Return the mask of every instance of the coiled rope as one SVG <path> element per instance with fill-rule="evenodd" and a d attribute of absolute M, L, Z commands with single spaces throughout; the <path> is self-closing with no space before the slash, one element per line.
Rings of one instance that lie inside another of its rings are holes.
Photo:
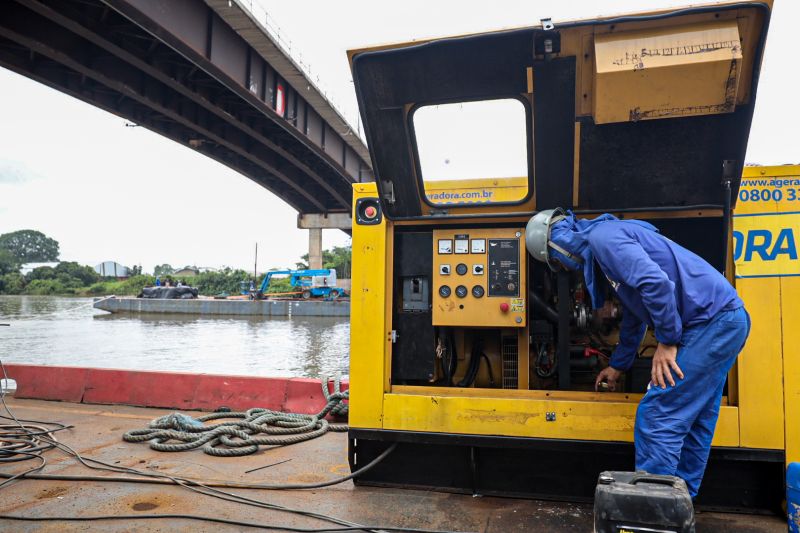
<path fill-rule="evenodd" d="M 149 446 L 156 451 L 169 452 L 185 451 L 200 448 L 209 455 L 224 457 L 244 456 L 257 452 L 260 446 L 290 445 L 316 438 L 330 431 L 343 432 L 348 430 L 347 424 L 331 424 L 324 418 L 328 415 L 343 415 L 347 413 L 347 406 L 344 402 L 349 396 L 349 392 L 341 392 L 339 375 L 334 380 L 334 390 L 332 394 L 328 389 L 328 376 L 322 380 L 322 389 L 327 401 L 325 407 L 318 413 L 313 415 L 275 411 L 262 408 L 253 408 L 243 412 L 217 412 L 195 418 L 178 412 L 151 421 L 148 428 L 133 430 L 124 434 L 122 438 L 128 442 L 149 442 Z M 230 418 L 238 420 L 206 425 L 207 421 Z"/>

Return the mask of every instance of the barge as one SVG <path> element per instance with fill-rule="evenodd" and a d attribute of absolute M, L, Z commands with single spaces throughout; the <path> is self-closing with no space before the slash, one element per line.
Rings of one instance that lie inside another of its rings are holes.
<path fill-rule="evenodd" d="M 121 436 L 173 411 L 141 406 L 145 390 L 153 391 L 151 404 L 176 406 L 194 417 L 228 403 L 236 410 L 244 404 L 315 413 L 324 404 L 319 381 L 200 375 L 14 365 L 7 365 L 8 377 L 17 381 L 17 393 L 4 399 L 18 419 L 51 421 L 72 427 L 57 433 L 57 439 L 85 457 L 124 467 L 192 479 L 268 504 L 271 510 L 222 500 L 172 484 L 120 480 L 120 475 L 88 469 L 71 456 L 55 449 L 44 452 L 46 463 L 38 479 L 19 479 L 7 485 L 0 500 L 0 531 L 98 530 L 109 531 L 249 531 L 240 525 L 205 522 L 205 517 L 251 523 L 275 529 L 342 527 L 334 523 L 284 510 L 277 507 L 318 513 L 373 528 L 427 529 L 453 532 L 562 531 L 592 531 L 592 503 L 568 503 L 415 490 L 354 485 L 350 480 L 325 488 L 310 490 L 267 490 L 224 487 L 245 483 L 315 483 L 337 479 L 348 475 L 347 434 L 333 432 L 292 446 L 262 447 L 257 453 L 241 457 L 214 457 L 199 450 L 169 453 L 153 451 L 146 443 L 125 443 Z M 785 532 L 785 522 L 778 516 L 730 514 L 706 511 L 697 515 L 697 532 Z M 13 475 L 36 466 L 30 461 L 1 464 L 0 475 Z M 206 396 L 203 391 L 238 391 L 235 396 Z M 107 518 L 83 522 L 71 519 L 88 519 L 99 516 Z M 190 410 L 203 404 L 203 412 Z M 246 397 L 258 389 L 262 394 Z"/>
<path fill-rule="evenodd" d="M 350 303 L 348 299 L 326 300 L 292 300 L 288 299 L 272 300 L 216 299 L 208 298 L 186 299 L 156 299 L 113 296 L 96 300 L 93 305 L 97 309 L 114 313 L 157 313 L 209 315 L 281 317 L 302 316 L 350 317 Z"/>

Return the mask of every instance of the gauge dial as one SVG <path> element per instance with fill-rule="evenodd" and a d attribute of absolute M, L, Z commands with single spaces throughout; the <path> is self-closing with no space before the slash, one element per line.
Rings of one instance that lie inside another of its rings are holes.
<path fill-rule="evenodd" d="M 485 292 L 484 288 L 480 285 L 476 285 L 472 287 L 472 295 L 476 298 L 480 298 L 484 296 Z"/>
<path fill-rule="evenodd" d="M 452 254 L 452 239 L 438 239 L 438 254 Z"/>
<path fill-rule="evenodd" d="M 447 285 L 442 285 L 439 289 L 439 295 L 444 298 L 450 297 L 451 293 L 451 288 Z"/>
<path fill-rule="evenodd" d="M 486 251 L 486 239 L 471 239 L 471 253 L 476 254 L 484 254 Z"/>
<path fill-rule="evenodd" d="M 462 263 L 459 263 L 456 267 L 456 271 L 458 275 L 464 275 L 468 272 L 468 268 L 466 264 Z"/>
<path fill-rule="evenodd" d="M 468 288 L 462 285 L 458 285 L 455 290 L 456 294 L 457 297 L 462 298 L 466 297 L 468 293 Z"/>
<path fill-rule="evenodd" d="M 465 254 L 469 253 L 469 239 L 456 239 L 455 242 L 454 250 L 456 254 Z"/>

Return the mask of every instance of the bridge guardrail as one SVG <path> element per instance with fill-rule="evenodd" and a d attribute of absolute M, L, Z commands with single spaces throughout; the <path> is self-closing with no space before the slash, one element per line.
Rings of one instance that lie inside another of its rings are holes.
<path fill-rule="evenodd" d="M 345 112 L 342 107 L 337 104 L 321 84 L 319 76 L 315 76 L 312 72 L 311 64 L 303 60 L 301 52 L 295 47 L 293 53 L 293 45 L 291 40 L 285 37 L 285 32 L 282 37 L 280 27 L 259 0 L 231 0 L 243 9 L 249 12 L 253 19 L 275 43 L 282 51 L 301 71 L 313 86 L 344 119 L 352 131 L 356 132 L 359 138 L 366 144 L 366 139 L 360 125 L 360 116 L 356 110 L 355 117 L 355 127 L 353 127 L 352 113 Z"/>

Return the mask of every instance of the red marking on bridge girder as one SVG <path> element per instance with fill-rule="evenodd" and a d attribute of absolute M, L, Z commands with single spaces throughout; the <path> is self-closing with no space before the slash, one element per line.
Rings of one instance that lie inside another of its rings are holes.
<path fill-rule="evenodd" d="M 15 364 L 5 364 L 9 379 L 16 380 L 17 388 L 14 396 L 19 398 L 53 400 L 92 404 L 114 404 L 147 407 L 211 411 L 223 406 L 238 410 L 260 407 L 281 411 L 314 414 L 322 410 L 326 403 L 319 380 L 304 378 L 279 378 L 168 372 Z M 345 380 L 342 384 L 342 390 L 347 390 L 348 384 Z"/>

